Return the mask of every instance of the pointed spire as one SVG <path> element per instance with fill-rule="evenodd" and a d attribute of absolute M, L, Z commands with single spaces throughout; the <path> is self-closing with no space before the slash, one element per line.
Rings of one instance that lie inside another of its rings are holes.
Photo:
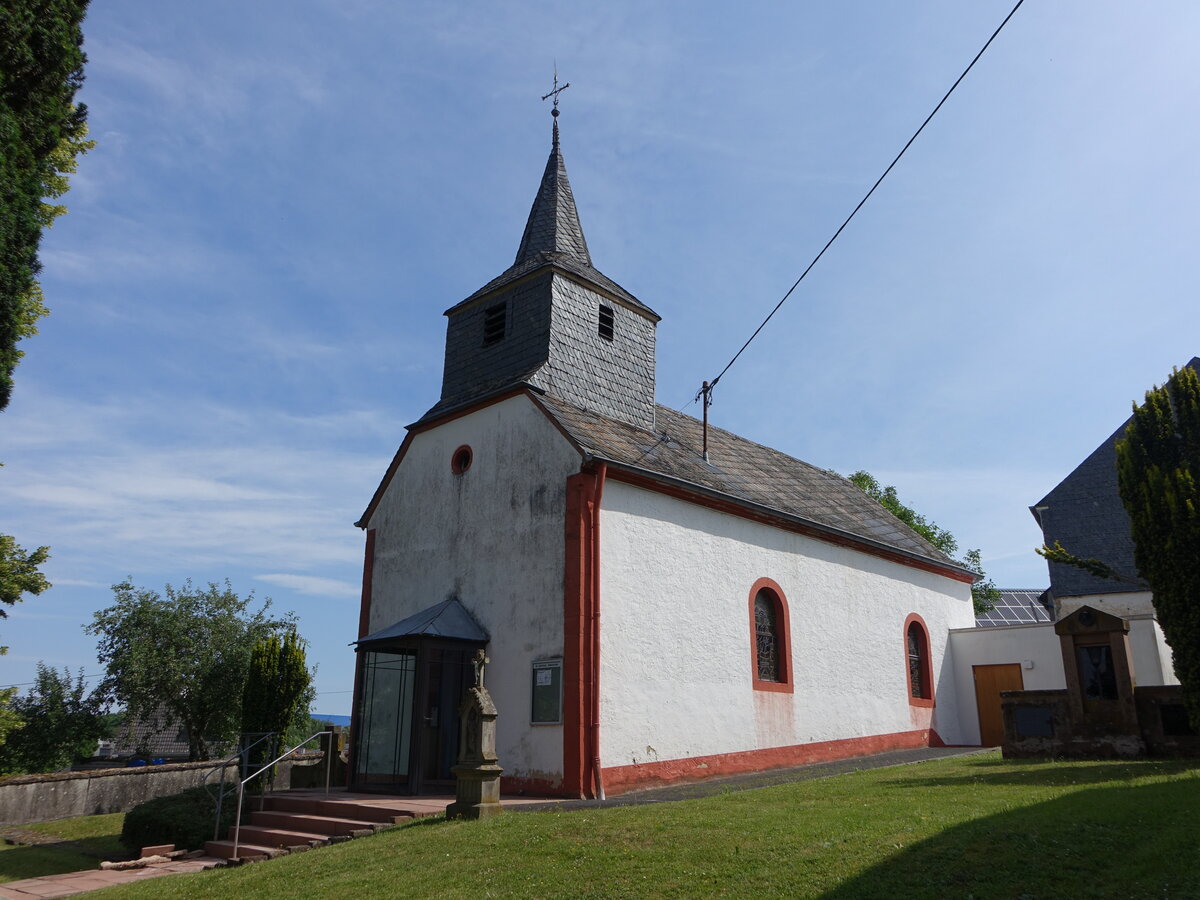
<path fill-rule="evenodd" d="M 581 226 L 560 148 L 557 115 L 554 120 L 552 147 L 539 189 L 532 206 L 514 264 L 519 264 L 543 252 L 567 254 L 591 267 L 590 256 Z"/>

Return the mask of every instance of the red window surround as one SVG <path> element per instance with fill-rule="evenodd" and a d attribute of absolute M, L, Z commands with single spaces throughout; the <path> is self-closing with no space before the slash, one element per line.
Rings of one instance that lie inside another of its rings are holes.
<path fill-rule="evenodd" d="M 748 599 L 750 639 L 750 661 L 754 689 L 769 692 L 794 693 L 794 682 L 792 668 L 791 635 L 788 605 L 783 591 L 777 583 L 768 578 L 760 578 L 751 587 Z M 756 618 L 756 600 L 761 592 L 773 603 L 774 607 L 777 638 L 776 647 L 779 681 L 760 679 Z"/>
<path fill-rule="evenodd" d="M 461 475 L 469 469 L 473 460 L 473 452 L 470 446 L 466 445 L 462 445 L 453 452 L 451 459 L 451 469 L 454 474 Z"/>
<path fill-rule="evenodd" d="M 931 655 L 927 626 L 920 615 L 913 613 L 906 618 L 902 633 L 908 702 L 911 706 L 930 708 L 935 706 L 934 688 Z M 917 670 L 919 685 L 913 686 L 913 667 Z M 910 649 L 915 644 L 916 658 L 914 659 Z M 916 640 L 910 642 L 910 636 Z"/>

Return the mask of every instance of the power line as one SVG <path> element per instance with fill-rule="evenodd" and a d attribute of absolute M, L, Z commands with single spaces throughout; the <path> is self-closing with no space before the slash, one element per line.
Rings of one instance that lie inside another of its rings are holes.
<path fill-rule="evenodd" d="M 36 681 L 29 682 L 4 685 L 0 685 L 0 689 L 6 689 L 16 687 L 30 686 L 39 683 Z M 89 681 L 98 678 L 103 678 L 105 673 L 97 673 L 88 675 L 82 676 L 84 681 Z"/>
<path fill-rule="evenodd" d="M 703 397 L 706 406 L 711 403 L 711 392 L 721 378 L 733 365 L 778 311 L 864 205 L 948 99 L 1021 6 L 1025 0 L 1019 0 L 996 29 L 949 89 L 860 201 L 768 315 L 717 376 L 702 387 L 692 402 Z"/>

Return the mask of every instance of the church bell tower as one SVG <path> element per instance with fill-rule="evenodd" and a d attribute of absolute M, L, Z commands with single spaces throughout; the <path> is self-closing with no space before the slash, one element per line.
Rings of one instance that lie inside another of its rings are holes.
<path fill-rule="evenodd" d="M 551 151 L 512 266 L 444 314 L 448 317 L 443 383 L 440 402 L 426 414 L 429 418 L 523 384 L 586 410 L 647 429 L 654 428 L 655 382 L 655 332 L 659 316 L 627 291 L 594 268 L 580 222 L 560 146 L 556 106 Z"/>

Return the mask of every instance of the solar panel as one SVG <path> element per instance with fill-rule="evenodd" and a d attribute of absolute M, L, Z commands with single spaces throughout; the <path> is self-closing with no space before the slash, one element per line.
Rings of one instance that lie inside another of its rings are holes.
<path fill-rule="evenodd" d="M 1000 596 L 990 611 L 976 616 L 976 627 L 982 627 L 1044 623 L 1053 622 L 1053 617 L 1047 600 L 1043 600 L 1046 590 L 1007 589 L 1000 591 Z"/>

